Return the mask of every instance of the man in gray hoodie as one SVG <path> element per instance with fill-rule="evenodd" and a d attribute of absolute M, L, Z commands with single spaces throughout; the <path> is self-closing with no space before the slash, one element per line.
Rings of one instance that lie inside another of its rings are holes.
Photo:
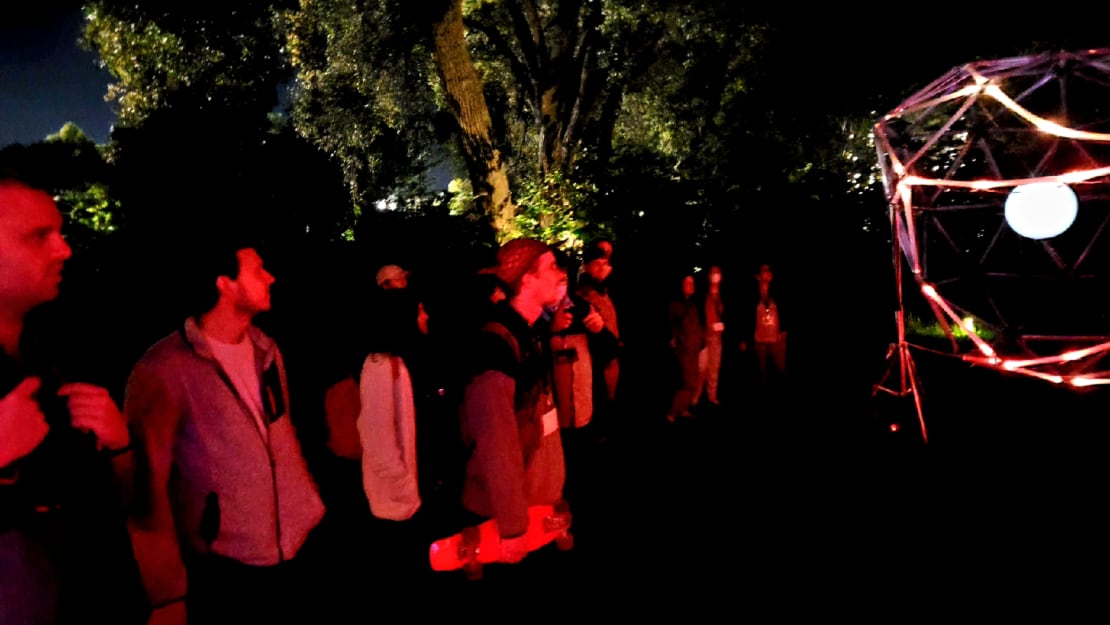
<path fill-rule="evenodd" d="M 288 388 L 282 355 L 275 342 L 252 323 L 255 316 L 270 309 L 270 287 L 274 280 L 255 247 L 233 243 L 222 248 L 209 246 L 193 275 L 207 282 L 212 302 L 145 353 L 134 368 L 128 383 L 123 410 L 135 433 L 138 473 L 135 486 L 136 504 L 129 520 L 132 541 L 157 622 L 192 623 L 293 622 L 312 613 L 303 558 L 297 557 L 326 512 L 308 468 L 289 414 Z"/>

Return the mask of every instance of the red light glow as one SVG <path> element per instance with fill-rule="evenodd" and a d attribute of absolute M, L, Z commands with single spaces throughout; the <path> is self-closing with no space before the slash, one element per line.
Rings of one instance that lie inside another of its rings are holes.
<path fill-rule="evenodd" d="M 1110 242 L 1101 249 L 1103 231 L 1110 231 L 1110 106 L 1110 48 L 1075 52 L 1059 52 L 971 63 L 953 68 L 880 119 L 874 130 L 896 247 L 931 312 L 952 341 L 954 356 L 976 365 L 1074 387 L 1110 384 L 1110 308 L 1104 295 L 1110 280 Z M 1037 240 L 1020 234 L 1004 220 L 1004 202 L 1015 187 L 1041 183 L 1068 185 L 1079 200 L 1075 225 L 1059 234 Z M 955 338 L 953 328 L 966 331 L 966 337 Z"/>

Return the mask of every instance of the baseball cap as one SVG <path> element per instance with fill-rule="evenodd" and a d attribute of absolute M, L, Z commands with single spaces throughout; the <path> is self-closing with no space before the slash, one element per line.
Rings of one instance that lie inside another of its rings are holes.
<path fill-rule="evenodd" d="M 400 266 L 393 264 L 389 264 L 381 267 L 376 274 L 376 283 L 378 286 L 382 286 L 389 280 L 404 278 L 408 276 L 408 272 L 404 271 Z"/>
<path fill-rule="evenodd" d="M 493 274 L 506 285 L 514 286 L 542 254 L 553 251 L 548 245 L 535 239 L 519 238 L 507 242 L 500 247 L 497 253 L 495 266 L 483 269 L 478 273 L 487 274 Z"/>

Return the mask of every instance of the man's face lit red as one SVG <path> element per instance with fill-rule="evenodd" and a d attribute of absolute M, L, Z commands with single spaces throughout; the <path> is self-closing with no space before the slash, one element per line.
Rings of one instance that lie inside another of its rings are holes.
<path fill-rule="evenodd" d="M 561 301 L 565 293 L 566 277 L 566 272 L 557 265 L 556 258 L 552 252 L 546 252 L 536 260 L 536 269 L 525 276 L 525 279 L 532 278 L 530 286 L 538 304 L 542 306 L 555 306 Z M 560 291 L 560 285 L 564 285 L 564 290 Z"/>
<path fill-rule="evenodd" d="M 761 267 L 759 272 L 756 277 L 758 282 L 765 285 L 769 285 L 773 278 L 773 273 L 770 266 L 764 263 Z"/>
<path fill-rule="evenodd" d="M 612 267 L 608 258 L 603 257 L 591 260 L 585 265 L 587 274 L 591 276 L 595 280 L 599 282 L 603 281 L 608 278 L 612 271 Z"/>
<path fill-rule="evenodd" d="M 689 298 L 693 296 L 695 292 L 695 286 L 696 288 L 695 280 L 693 276 L 685 276 L 682 283 L 682 292 L 685 298 Z"/>
<path fill-rule="evenodd" d="M 252 248 L 238 250 L 237 257 L 239 264 L 239 274 L 231 283 L 237 308 L 252 315 L 270 310 L 271 306 L 270 286 L 275 282 L 275 278 L 265 269 L 260 255 Z"/>
<path fill-rule="evenodd" d="M 57 297 L 64 263 L 73 253 L 61 234 L 62 218 L 52 198 L 44 192 L 14 185 L 0 186 L 0 301 L 24 312 L 34 307 Z"/>

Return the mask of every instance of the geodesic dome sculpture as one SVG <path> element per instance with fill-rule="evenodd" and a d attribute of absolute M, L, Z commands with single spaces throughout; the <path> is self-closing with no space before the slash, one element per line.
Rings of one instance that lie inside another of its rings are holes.
<path fill-rule="evenodd" d="M 899 285 L 900 325 L 908 305 L 934 317 L 951 340 L 952 354 L 975 364 L 1077 386 L 1110 384 L 1110 137 L 1110 49 L 1052 53 L 970 63 L 953 68 L 882 118 L 873 129 L 888 202 Z M 902 262 L 922 298 L 902 300 Z"/>

